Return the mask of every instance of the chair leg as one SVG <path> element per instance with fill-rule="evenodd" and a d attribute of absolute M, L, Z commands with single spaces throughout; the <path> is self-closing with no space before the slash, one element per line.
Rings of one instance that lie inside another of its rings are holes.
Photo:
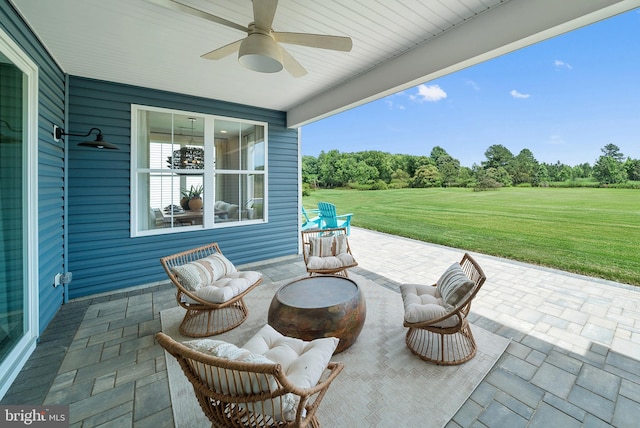
<path fill-rule="evenodd" d="M 248 310 L 242 299 L 229 306 L 218 309 L 188 309 L 182 322 L 179 328 L 180 333 L 185 336 L 198 338 L 216 335 L 231 330 L 244 322 L 248 315 Z"/>
<path fill-rule="evenodd" d="M 414 328 L 409 328 L 406 335 L 406 343 L 408 348 L 421 359 L 440 365 L 454 365 L 461 364 L 469 360 L 475 356 L 477 349 L 476 343 L 469 325 L 466 321 L 459 331 L 451 333 L 446 333 L 436 332 L 424 329 Z"/>

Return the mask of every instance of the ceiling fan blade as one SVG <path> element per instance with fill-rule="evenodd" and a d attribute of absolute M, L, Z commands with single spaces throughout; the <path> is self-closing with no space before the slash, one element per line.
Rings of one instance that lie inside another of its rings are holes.
<path fill-rule="evenodd" d="M 267 31 L 271 30 L 272 25 L 276 11 L 278 0 L 253 0 L 254 23 L 256 27 Z"/>
<path fill-rule="evenodd" d="M 278 42 L 305 46 L 326 49 L 349 52 L 352 48 L 352 41 L 350 37 L 337 36 L 314 34 L 304 33 L 274 32 L 273 35 Z"/>
<path fill-rule="evenodd" d="M 223 58 L 238 51 L 241 43 L 245 39 L 241 39 L 236 41 L 202 55 L 201 54 L 201 58 L 212 60 L 218 60 Z"/>
<path fill-rule="evenodd" d="M 283 59 L 283 65 L 284 69 L 288 72 L 295 78 L 301 77 L 307 74 L 307 72 L 304 67 L 283 48 L 281 47 Z"/>
<path fill-rule="evenodd" d="M 248 28 L 217 16 L 192 7 L 175 0 L 147 0 L 148 2 L 156 4 L 172 10 L 174 10 L 189 14 L 203 19 L 245 32 L 248 32 Z"/>

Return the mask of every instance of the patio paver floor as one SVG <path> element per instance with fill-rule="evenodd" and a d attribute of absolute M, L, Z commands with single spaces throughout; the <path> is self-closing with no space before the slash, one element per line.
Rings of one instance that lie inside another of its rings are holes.
<path fill-rule="evenodd" d="M 472 307 L 471 321 L 482 328 L 512 339 L 507 350 L 487 376 L 449 423 L 449 427 L 635 426 L 640 416 L 640 289 L 630 286 L 474 253 L 488 278 Z M 153 287 L 75 300 L 63 305 L 42 336 L 35 351 L 1 402 L 5 404 L 69 404 L 72 427 L 173 427 L 164 354 L 152 337 L 160 328 L 159 311 L 175 306 L 174 289 L 168 282 Z M 433 283 L 449 264 L 460 259 L 464 251 L 352 227 L 350 246 L 360 265 L 352 271 L 395 290 L 401 282 Z M 249 268 L 263 272 L 266 282 L 291 278 L 305 273 L 301 256 L 252 264 Z"/>

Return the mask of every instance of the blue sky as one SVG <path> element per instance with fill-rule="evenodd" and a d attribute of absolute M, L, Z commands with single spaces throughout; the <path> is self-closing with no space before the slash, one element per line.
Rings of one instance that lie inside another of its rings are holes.
<path fill-rule="evenodd" d="M 484 153 L 489 146 L 500 143 L 516 155 L 524 148 L 531 150 L 538 161 L 550 163 L 560 162 L 572 166 L 586 162 L 593 164 L 601 154 L 601 148 L 610 143 L 618 146 L 623 154 L 634 159 L 640 159 L 640 10 L 635 10 L 534 45 L 305 126 L 302 130 L 302 154 L 314 156 L 333 149 L 345 152 L 376 150 L 385 152 L 428 156 L 434 146 L 440 146 L 466 166 L 486 160 Z"/>

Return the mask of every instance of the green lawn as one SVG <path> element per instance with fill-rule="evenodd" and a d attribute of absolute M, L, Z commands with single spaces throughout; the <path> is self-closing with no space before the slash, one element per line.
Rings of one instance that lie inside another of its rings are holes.
<path fill-rule="evenodd" d="M 352 225 L 415 239 L 541 265 L 640 286 L 640 191 L 627 189 L 570 188 L 504 188 L 497 191 L 475 192 L 469 189 L 450 188 L 373 191 L 337 190 L 318 190 L 303 198 L 304 208 L 315 208 L 319 200 L 335 203 L 339 214 L 353 212 Z"/>

